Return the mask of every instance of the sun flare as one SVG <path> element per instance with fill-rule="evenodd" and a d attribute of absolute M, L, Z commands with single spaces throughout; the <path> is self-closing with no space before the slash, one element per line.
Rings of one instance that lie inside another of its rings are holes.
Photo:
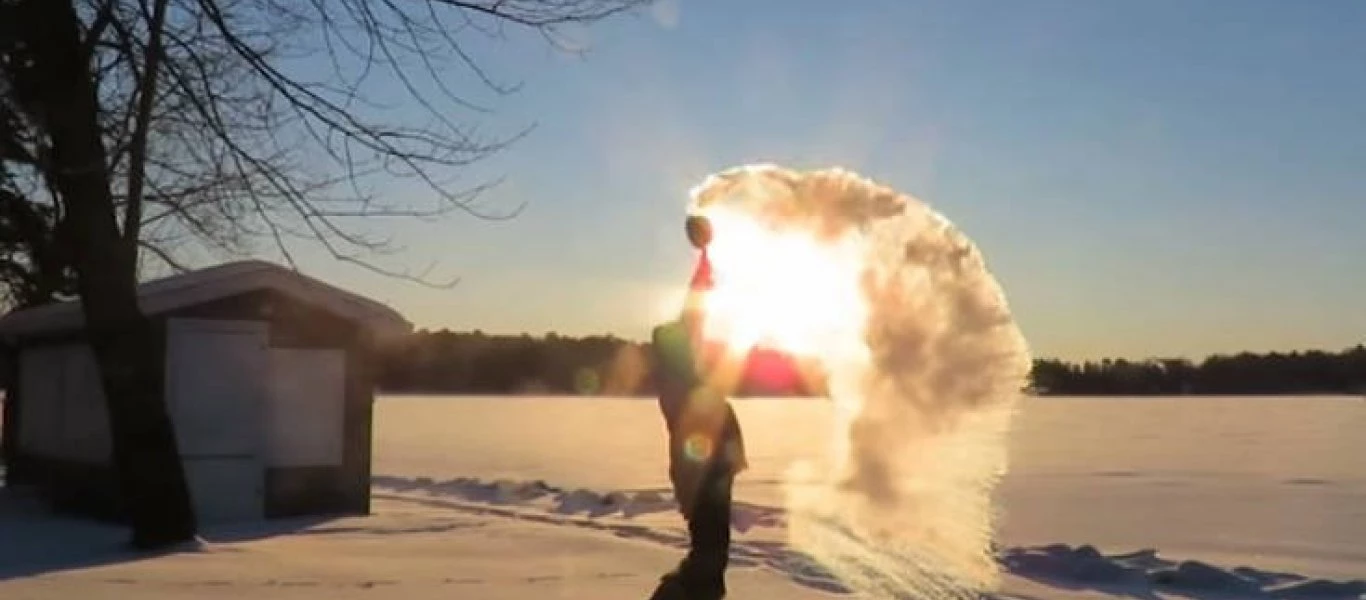
<path fill-rule="evenodd" d="M 827 356 L 851 343 L 864 322 L 866 307 L 858 286 L 861 256 L 856 239 L 849 235 L 833 241 L 819 241 L 812 233 L 796 229 L 779 230 L 765 225 L 749 214 L 718 204 L 701 210 L 711 221 L 715 237 L 708 250 L 716 285 L 704 300 L 707 317 L 705 336 L 725 343 L 730 352 L 743 353 L 760 345 L 804 357 Z"/>

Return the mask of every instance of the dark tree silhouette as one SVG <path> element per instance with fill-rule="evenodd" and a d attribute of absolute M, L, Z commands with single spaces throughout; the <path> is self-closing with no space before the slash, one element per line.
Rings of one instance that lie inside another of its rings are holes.
<path fill-rule="evenodd" d="M 1039 360 L 1035 362 L 1032 377 L 1033 388 L 1040 393 L 1056 395 L 1152 395 L 1347 394 L 1366 394 L 1366 347 L 1359 345 L 1337 353 L 1318 351 L 1261 354 L 1213 355 L 1197 364 L 1185 359 L 1160 359 L 1133 361 L 1107 359 L 1097 362 L 1068 363 L 1056 360 Z"/>
<path fill-rule="evenodd" d="M 76 294 L 75 275 L 71 269 L 69 247 L 56 227 L 60 220 L 55 206 L 30 202 L 6 172 L 5 164 L 0 161 L 0 291 L 2 304 L 13 307 L 30 307 L 56 300 L 71 298 Z"/>
<path fill-rule="evenodd" d="M 495 95 L 513 92 L 479 67 L 465 41 L 471 34 L 497 40 L 514 27 L 558 43 L 557 25 L 595 21 L 643 2 L 636 0 L 0 0 L 0 164 L 5 164 L 6 202 L 27 203 L 39 218 L 51 219 L 76 285 L 108 403 L 116 468 L 136 546 L 153 548 L 193 538 L 195 524 L 156 367 L 158 342 L 137 304 L 135 289 L 144 250 L 167 268 L 184 268 L 178 252 L 188 239 L 223 253 L 270 248 L 292 265 L 299 244 L 318 246 L 341 262 L 432 286 L 452 282 L 379 263 L 373 257 L 402 248 L 368 232 L 365 223 L 395 217 L 429 218 L 458 211 L 493 219 L 517 212 L 488 212 L 473 201 L 486 184 L 455 186 L 452 179 L 463 167 L 504 148 L 521 133 L 485 139 L 453 115 L 478 115 L 482 107 L 452 91 L 449 74 L 462 68 Z M 414 180 L 432 192 L 426 205 L 380 201 L 374 186 L 397 177 Z M 395 111 L 364 92 L 375 87 L 394 90 L 414 111 Z M 8 218 L 25 217 L 23 209 L 7 210 Z"/>

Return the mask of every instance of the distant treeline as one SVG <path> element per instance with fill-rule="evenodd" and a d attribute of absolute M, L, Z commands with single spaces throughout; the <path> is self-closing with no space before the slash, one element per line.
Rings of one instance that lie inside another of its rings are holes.
<path fill-rule="evenodd" d="M 383 349 L 379 362 L 379 384 L 384 391 L 398 393 L 483 394 L 562 394 L 632 396 L 653 394 L 652 363 L 648 345 L 611 336 L 570 337 L 558 335 L 532 336 L 491 335 L 480 332 L 423 331 Z M 1321 351 L 1213 356 L 1197 363 L 1186 359 L 1106 360 L 1075 363 L 1051 359 L 1035 360 L 1029 389 L 1046 395 L 1315 394 L 1366 394 L 1366 347 L 1359 346 L 1337 353 Z M 737 395 L 820 395 L 824 387 L 823 377 L 815 366 L 801 363 L 776 351 L 760 349 L 750 353 L 738 385 Z"/>
<path fill-rule="evenodd" d="M 653 366 L 648 344 L 608 336 L 570 337 L 554 334 L 538 337 L 443 331 L 419 331 L 382 351 L 378 383 L 383 391 L 402 393 L 486 394 L 563 394 L 629 396 L 651 395 L 655 392 L 651 375 Z M 749 354 L 738 384 L 737 395 L 818 395 L 824 383 L 812 367 L 802 365 L 776 352 L 760 349 Z"/>
<path fill-rule="evenodd" d="M 1031 377 L 1032 388 L 1038 393 L 1056 395 L 1264 395 L 1325 394 L 1366 394 L 1366 347 L 1360 345 L 1337 353 L 1318 351 L 1258 354 L 1213 355 L 1198 363 L 1183 359 L 1156 359 L 1140 361 L 1113 360 L 1073 363 L 1056 360 L 1035 360 Z"/>

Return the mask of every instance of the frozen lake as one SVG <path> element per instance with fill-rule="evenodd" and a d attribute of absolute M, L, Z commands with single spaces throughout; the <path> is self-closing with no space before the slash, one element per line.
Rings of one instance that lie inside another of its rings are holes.
<path fill-rule="evenodd" d="M 1005 544 L 1090 543 L 1113 553 L 1155 547 L 1163 553 L 1225 564 L 1249 564 L 1327 578 L 1360 578 L 1366 568 L 1366 400 L 1334 397 L 1240 398 L 1034 398 L 1025 403 L 1011 439 L 1011 470 L 997 497 L 1004 516 L 1000 536 Z M 543 480 L 556 486 L 604 491 L 666 488 L 664 430 L 653 399 L 591 399 L 587 398 L 388 396 L 377 401 L 375 475 L 406 477 Z M 781 477 L 793 462 L 820 454 L 828 435 L 829 405 L 812 399 L 746 399 L 735 403 L 745 431 L 752 469 L 737 482 L 737 497 L 743 501 L 781 506 Z"/>

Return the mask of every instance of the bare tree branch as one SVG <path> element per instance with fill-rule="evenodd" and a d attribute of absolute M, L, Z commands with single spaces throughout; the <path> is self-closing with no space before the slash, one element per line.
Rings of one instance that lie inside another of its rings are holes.
<path fill-rule="evenodd" d="M 596 21 L 644 4 L 648 0 L 493 0 L 478 2 L 423 0 L 75 0 L 83 17 L 83 41 L 100 97 L 99 106 L 115 203 L 122 214 L 120 235 L 131 251 L 144 250 L 171 270 L 188 264 L 177 247 L 193 246 L 224 256 L 271 252 L 296 269 L 298 251 L 307 245 L 369 271 L 441 288 L 456 280 L 432 276 L 434 266 L 415 271 L 381 264 L 404 250 L 400 243 L 370 231 L 378 219 L 438 219 L 456 212 L 484 220 L 513 219 L 526 204 L 499 205 L 480 202 L 503 178 L 462 182 L 466 168 L 501 152 L 533 131 L 534 124 L 515 128 L 502 135 L 485 135 L 474 120 L 492 115 L 490 99 L 518 92 L 521 86 L 500 81 L 480 64 L 481 44 L 502 42 L 514 29 L 537 35 L 562 49 L 556 27 Z M 29 166 L 33 175 L 20 178 L 34 190 L 45 187 L 42 125 L 5 104 L 5 82 L 0 77 L 0 162 Z M 404 180 L 417 183 L 427 197 L 384 192 Z"/>
<path fill-rule="evenodd" d="M 146 170 L 146 150 L 154 102 L 157 95 L 157 79 L 159 66 L 162 58 L 162 31 L 169 0 L 152 0 L 154 4 L 150 14 L 146 14 L 146 5 L 139 3 L 147 20 L 148 34 L 141 77 L 135 89 L 136 109 L 129 151 L 129 161 L 127 179 L 127 191 L 123 235 L 125 243 L 134 254 L 135 259 L 141 227 L 144 181 Z"/>
<path fill-rule="evenodd" d="M 139 240 L 138 244 L 141 249 L 148 252 L 176 272 L 182 273 L 191 271 L 192 267 L 181 263 L 159 245 L 145 241 Z"/>

